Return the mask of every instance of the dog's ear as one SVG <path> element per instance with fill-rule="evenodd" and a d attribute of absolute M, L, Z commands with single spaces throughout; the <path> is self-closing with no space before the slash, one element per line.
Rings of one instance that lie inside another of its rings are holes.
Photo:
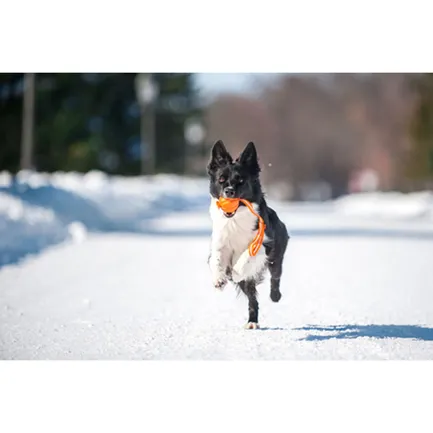
<path fill-rule="evenodd" d="M 219 168 L 231 164 L 233 161 L 232 157 L 226 149 L 223 142 L 219 140 L 212 146 L 211 157 L 207 167 L 209 173 Z"/>
<path fill-rule="evenodd" d="M 242 152 L 237 160 L 238 160 L 240 164 L 247 167 L 253 174 L 258 175 L 260 172 L 260 167 L 258 161 L 257 153 L 256 148 L 253 142 L 249 142 L 245 148 Z"/>

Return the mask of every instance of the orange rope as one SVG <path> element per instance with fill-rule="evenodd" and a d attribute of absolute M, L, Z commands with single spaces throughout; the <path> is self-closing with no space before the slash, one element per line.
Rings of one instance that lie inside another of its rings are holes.
<path fill-rule="evenodd" d="M 260 248 L 263 243 L 265 230 L 266 226 L 263 219 L 254 209 L 252 205 L 248 200 L 235 198 L 225 198 L 221 197 L 216 203 L 217 203 L 218 208 L 222 209 L 224 212 L 231 213 L 237 210 L 239 206 L 239 202 L 244 203 L 251 212 L 258 218 L 259 222 L 258 232 L 253 240 L 249 246 L 249 252 L 250 256 L 255 256 L 258 252 Z"/>

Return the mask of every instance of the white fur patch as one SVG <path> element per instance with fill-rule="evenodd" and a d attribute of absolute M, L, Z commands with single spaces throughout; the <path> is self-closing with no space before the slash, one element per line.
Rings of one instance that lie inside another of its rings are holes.
<path fill-rule="evenodd" d="M 250 257 L 248 247 L 258 232 L 254 229 L 257 222 L 257 218 L 248 208 L 243 206 L 239 207 L 235 214 L 232 218 L 225 217 L 223 211 L 217 207 L 216 200 L 212 197 L 210 208 L 210 213 L 213 224 L 211 247 L 210 266 L 213 278 L 214 286 L 222 280 L 226 281 L 226 268 L 232 269 L 232 277 L 234 282 L 238 282 L 247 279 L 260 277 L 266 265 L 266 259 L 265 250 L 263 245 L 259 250 L 256 256 Z M 254 209 L 258 212 L 258 206 L 254 204 Z"/>

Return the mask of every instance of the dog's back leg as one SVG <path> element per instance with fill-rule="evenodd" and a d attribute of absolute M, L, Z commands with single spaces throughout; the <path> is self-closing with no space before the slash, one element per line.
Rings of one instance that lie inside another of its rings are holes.
<path fill-rule="evenodd" d="M 239 286 L 241 290 L 245 293 L 248 299 L 248 311 L 249 315 L 248 322 L 245 326 L 247 329 L 254 329 L 258 328 L 258 313 L 259 307 L 257 297 L 256 285 L 255 281 L 251 279 L 252 280 L 244 280 L 239 282 Z"/>
<path fill-rule="evenodd" d="M 282 273 L 282 264 L 283 260 L 282 259 L 275 259 L 269 263 L 269 269 L 271 276 L 270 280 L 271 286 L 270 295 L 272 302 L 278 302 L 281 298 L 280 285 L 280 281 Z"/>
<path fill-rule="evenodd" d="M 271 284 L 270 297 L 273 302 L 277 302 L 281 299 L 280 284 L 280 280 L 282 275 L 284 258 L 289 238 L 288 236 L 283 238 L 283 240 L 277 247 L 269 256 L 268 266 L 270 273 L 271 277 L 270 282 Z"/>
<path fill-rule="evenodd" d="M 266 247 L 266 253 L 268 260 L 268 266 L 271 278 L 271 284 L 270 297 L 273 302 L 277 302 L 281 299 L 280 284 L 280 280 L 282 275 L 284 258 L 290 237 L 284 223 L 279 219 L 273 210 L 270 214 L 270 222 L 274 228 L 273 242 Z"/>

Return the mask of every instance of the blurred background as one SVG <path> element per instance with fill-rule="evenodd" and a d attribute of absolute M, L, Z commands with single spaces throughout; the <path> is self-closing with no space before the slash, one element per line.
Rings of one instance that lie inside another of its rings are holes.
<path fill-rule="evenodd" d="M 383 216 L 392 220 L 413 219 L 410 228 L 433 221 L 433 74 L 310 74 L 106 73 L 77 74 L 0 74 L 0 267 L 66 240 L 84 240 L 88 233 L 127 233 L 161 235 L 208 236 L 210 232 L 208 183 L 206 169 L 211 146 L 221 138 L 233 154 L 238 154 L 250 140 L 256 142 L 262 168 L 262 182 L 269 200 L 276 202 L 294 235 L 328 232 L 331 226 L 341 234 L 341 228 L 351 224 L 352 230 L 364 230 Z"/>
<path fill-rule="evenodd" d="M 258 147 L 263 168 L 263 180 L 269 195 L 280 200 L 321 201 L 360 191 L 412 191 L 431 188 L 433 169 L 433 75 L 428 74 L 144 74 L 0 74 L 0 170 L 12 173 L 30 169 L 40 172 L 72 171 L 85 173 L 96 169 L 109 174 L 130 176 L 165 173 L 203 177 L 211 144 L 221 138 L 233 152 L 240 152 L 248 141 L 254 141 Z"/>

